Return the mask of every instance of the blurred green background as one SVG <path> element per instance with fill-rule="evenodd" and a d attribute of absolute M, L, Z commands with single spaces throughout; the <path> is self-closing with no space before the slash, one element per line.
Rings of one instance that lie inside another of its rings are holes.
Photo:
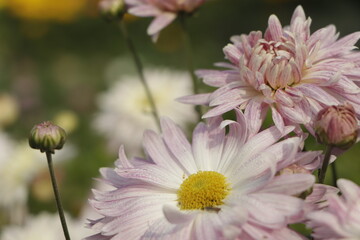
<path fill-rule="evenodd" d="M 96 96 L 109 87 L 109 75 L 120 75 L 135 72 L 134 66 L 125 45 L 117 23 L 104 21 L 98 13 L 96 0 L 74 0 L 78 4 L 72 4 L 66 1 L 16 0 L 0 0 L 0 93 L 10 93 L 16 100 L 19 107 L 18 115 L 14 121 L 2 128 L 18 140 L 25 139 L 33 125 L 42 121 L 55 119 L 61 115 L 73 130 L 69 131 L 68 140 L 77 148 L 77 155 L 56 169 L 61 174 L 60 185 L 65 209 L 75 216 L 79 214 L 90 195 L 90 191 L 100 167 L 112 166 L 116 155 L 107 151 L 105 141 L 90 125 L 97 108 Z M 341 36 L 360 30 L 360 2 L 356 0 L 327 1 L 321 0 L 296 1 L 292 0 L 209 0 L 188 22 L 189 31 L 192 39 L 195 68 L 212 68 L 213 63 L 224 60 L 222 49 L 228 42 L 231 36 L 257 30 L 265 31 L 269 14 L 276 14 L 284 26 L 288 24 L 293 11 L 299 3 L 303 6 L 307 15 L 313 19 L 312 31 L 330 24 L 335 24 Z M 146 29 L 150 22 L 150 18 L 141 19 L 127 16 L 126 19 L 129 30 L 146 68 L 158 66 L 185 70 L 183 47 L 179 33 L 180 26 L 177 21 L 164 30 L 158 42 L 154 44 L 146 33 Z M 360 148 L 358 144 L 338 159 L 339 176 L 351 179 L 360 184 Z M 36 213 L 44 210 L 55 211 L 53 198 L 39 198 L 38 192 L 50 190 L 35 181 L 31 183 L 29 202 L 29 212 Z M 311 141 L 307 141 L 307 149 L 318 149 L 322 147 Z M 44 6 L 46 14 L 35 8 L 42 4 L 50 6 Z M 115 60 L 121 63 L 115 70 L 110 66 Z M 36 180 L 48 180 L 46 172 Z M 65 6 L 51 6 L 55 1 L 57 5 Z"/>

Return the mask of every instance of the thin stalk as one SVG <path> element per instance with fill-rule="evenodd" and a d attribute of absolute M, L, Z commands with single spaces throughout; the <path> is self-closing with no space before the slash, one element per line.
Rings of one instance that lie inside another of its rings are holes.
<path fill-rule="evenodd" d="M 58 189 L 54 172 L 52 162 L 52 156 L 50 151 L 46 151 L 46 155 L 49 169 L 51 178 L 52 185 L 56 201 L 56 203 L 59 215 L 63 230 L 64 234 L 66 240 L 70 240 L 70 237 L 66 222 L 65 216 L 64 215 L 64 211 L 61 202 L 60 195 Z"/>
<path fill-rule="evenodd" d="M 337 173 L 335 161 L 334 161 L 331 166 L 332 172 L 333 182 L 333 186 L 336 187 L 337 187 L 337 183 L 338 175 Z"/>
<path fill-rule="evenodd" d="M 331 145 L 329 145 L 326 147 L 325 154 L 323 162 L 321 169 L 319 173 L 319 183 L 324 183 L 324 181 L 328 165 L 329 165 L 329 161 L 331 156 L 331 152 L 333 148 Z"/>
<path fill-rule="evenodd" d="M 132 39 L 131 39 L 124 21 L 120 21 L 120 28 L 127 45 L 130 51 L 138 73 L 140 78 L 141 83 L 143 86 L 145 93 L 150 104 L 152 114 L 157 126 L 159 130 L 161 129 L 159 116 L 155 102 L 152 94 L 145 77 L 144 75 L 143 68 L 141 61 L 133 43 Z"/>
<path fill-rule="evenodd" d="M 187 66 L 187 68 L 192 80 L 193 89 L 193 93 L 195 94 L 199 94 L 198 80 L 195 74 L 194 70 L 193 61 L 193 57 L 191 43 L 190 36 L 189 36 L 186 24 L 186 16 L 184 13 L 179 15 L 179 17 L 183 32 L 183 36 L 185 52 L 186 57 L 185 55 Z M 201 112 L 201 107 L 199 105 L 195 105 L 195 110 L 197 113 L 200 121 L 201 121 L 202 111 Z"/>

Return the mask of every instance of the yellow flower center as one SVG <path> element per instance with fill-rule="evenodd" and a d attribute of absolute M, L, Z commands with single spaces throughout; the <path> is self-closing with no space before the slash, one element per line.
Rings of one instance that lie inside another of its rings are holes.
<path fill-rule="evenodd" d="M 190 210 L 199 209 L 203 210 L 206 209 L 210 209 L 223 204 L 223 201 L 229 193 L 230 189 L 225 177 L 221 174 L 217 172 L 211 171 L 199 171 L 198 173 L 190 175 L 188 178 L 184 180 L 179 189 L 177 193 L 179 206 L 181 210 Z"/>

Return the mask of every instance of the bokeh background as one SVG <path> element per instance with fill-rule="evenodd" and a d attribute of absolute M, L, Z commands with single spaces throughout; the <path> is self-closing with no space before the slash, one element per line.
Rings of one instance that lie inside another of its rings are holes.
<path fill-rule="evenodd" d="M 45 120 L 55 121 L 68 132 L 66 156 L 56 166 L 60 189 L 66 211 L 74 218 L 82 215 L 95 182 L 101 167 L 111 167 L 116 157 L 116 152 L 109 150 L 105 137 L 94 128 L 93 120 L 99 110 L 98 95 L 112 87 L 112 82 L 123 76 L 136 72 L 117 22 L 104 21 L 97 10 L 98 0 L 63 0 L 59 1 L 39 0 L 0 0 L 0 131 L 11 137 L 17 146 L 22 144 L 33 125 Z M 265 31 L 269 14 L 276 14 L 283 25 L 287 25 L 296 6 L 300 4 L 304 7 L 307 16 L 312 18 L 312 31 L 330 24 L 334 24 L 342 36 L 360 30 L 360 2 L 356 0 L 305 0 L 301 1 L 289 0 L 209 0 L 188 22 L 188 28 L 191 36 L 195 68 L 211 68 L 214 63 L 224 60 L 222 49 L 228 42 L 231 36 L 257 30 Z M 185 58 L 179 22 L 175 22 L 163 31 L 158 41 L 155 45 L 146 33 L 146 29 L 152 19 L 142 19 L 126 15 L 125 20 L 145 68 L 169 68 L 180 71 L 185 71 Z M 37 214 L 44 211 L 55 212 L 55 206 L 46 166 L 30 178 L 27 184 L 26 213 Z M 341 156 L 337 163 L 340 177 L 348 178 L 360 184 L 360 145 L 358 144 Z M 0 229 L 10 223 L 5 210 L 0 208 Z M 314 141 L 308 140 L 307 149 L 321 149 Z M 7 193 L 0 190 L 0 198 L 4 198 Z M 7 151 L 4 145 L 0 145 L 0 152 Z M 36 155 L 45 162 L 45 155 Z M 6 170 L 7 164 L 0 165 L 1 169 Z M 209 90 L 202 86 L 204 92 Z"/>

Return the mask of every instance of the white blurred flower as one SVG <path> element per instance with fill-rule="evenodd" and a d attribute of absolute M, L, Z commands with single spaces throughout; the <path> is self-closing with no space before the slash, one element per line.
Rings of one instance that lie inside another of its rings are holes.
<path fill-rule="evenodd" d="M 106 136 L 110 149 L 117 151 L 121 143 L 125 145 L 129 154 L 140 154 L 141 141 L 144 129 L 156 129 L 156 125 L 152 115 L 150 105 L 142 86 L 137 76 L 124 76 L 113 84 L 108 91 L 99 96 L 98 100 L 99 112 L 95 118 L 94 125 L 98 131 Z M 179 103 L 174 100 L 178 97 L 191 94 L 191 82 L 187 73 L 176 71 L 172 71 L 165 69 L 153 69 L 144 72 L 154 98 L 160 116 L 169 116 L 181 126 L 183 127 L 187 124 L 196 120 L 196 115 L 192 106 Z"/>
<path fill-rule="evenodd" d="M 1 145 L 0 158 L 0 208 L 6 210 L 10 216 L 10 222 L 20 222 L 24 213 L 20 212 L 24 210 L 28 195 L 28 187 L 30 183 L 34 178 L 42 169 L 47 168 L 47 162 L 44 154 L 37 150 L 31 149 L 27 141 L 19 141 L 19 142 L 12 140 L 9 136 L 4 133 L 0 132 L 0 147 Z M 72 145 L 68 145 L 62 150 L 57 152 L 54 156 L 54 164 L 70 158 L 75 154 L 75 150 Z"/>
<path fill-rule="evenodd" d="M 27 199 L 27 185 L 29 182 L 39 169 L 45 166 L 46 162 L 41 155 L 39 151 L 35 151 L 28 146 L 27 142 L 23 142 L 16 144 L 12 140 L 10 144 L 9 142 L 6 147 L 2 148 L 7 152 L 5 156 L 1 156 L 0 161 L 0 174 L 1 178 L 0 185 L 0 205 L 4 208 L 11 208 L 13 205 L 25 202 Z"/>
<path fill-rule="evenodd" d="M 13 225 L 5 227 L 3 230 L 0 240 L 60 240 L 65 239 L 59 218 L 57 214 L 43 213 L 36 216 L 31 216 L 27 218 L 23 226 Z M 86 229 L 84 226 L 83 221 L 75 220 L 66 215 L 67 224 L 70 235 L 73 239 L 81 239 L 88 235 L 90 230 Z"/>

